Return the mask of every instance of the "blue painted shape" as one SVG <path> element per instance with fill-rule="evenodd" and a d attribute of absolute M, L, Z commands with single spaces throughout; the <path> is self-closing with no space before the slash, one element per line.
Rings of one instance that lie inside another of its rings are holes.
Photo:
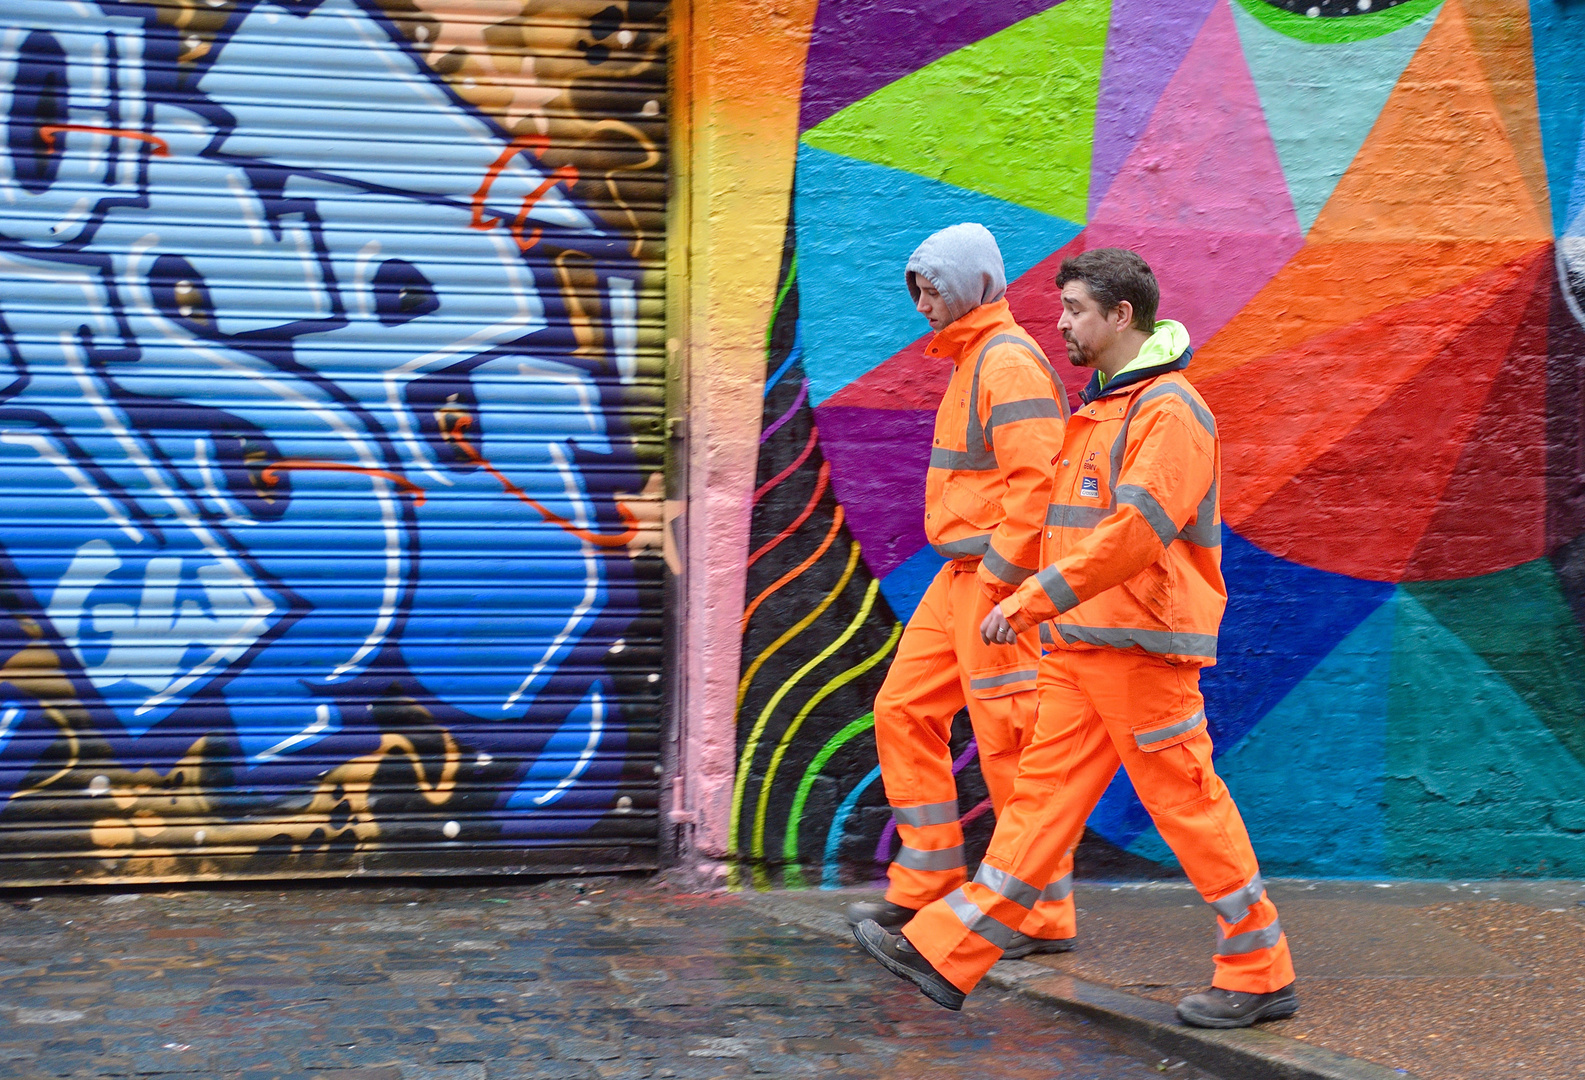
<path fill-rule="evenodd" d="M 507 800 L 506 809 L 533 811 L 546 809 L 563 799 L 591 766 L 606 734 L 610 719 L 608 702 L 601 683 L 595 682 L 546 743 L 516 790 Z"/>
<path fill-rule="evenodd" d="M 1556 233 L 1562 235 L 1578 197 L 1575 186 L 1577 163 L 1585 114 L 1585 66 L 1580 59 L 1585 53 L 1585 6 L 1553 0 L 1531 0 L 1530 15 L 1541 135 Z"/>
<path fill-rule="evenodd" d="M 1342 43 L 1308 43 L 1274 31 L 1235 3 L 1231 5 L 1243 49 L 1290 192 L 1302 231 L 1308 231 L 1370 132 L 1400 76 L 1434 22 L 1440 7 L 1401 30 L 1363 41 Z"/>
<path fill-rule="evenodd" d="M 916 552 L 880 581 L 880 588 L 898 619 L 906 623 L 911 617 L 930 584 L 942 567 L 944 559 L 928 546 Z"/>
<path fill-rule="evenodd" d="M 1388 704 L 1396 604 L 1384 603 L 1368 616 L 1238 743 L 1217 758 L 1216 769 L 1232 791 L 1252 838 L 1261 866 L 1265 872 L 1346 877 L 1385 872 L 1383 787 Z"/>
<path fill-rule="evenodd" d="M 841 888 L 837 860 L 846 822 L 863 794 L 881 775 L 881 769 L 877 764 L 848 794 L 839 805 L 828 830 L 823 856 L 822 889 Z"/>
<path fill-rule="evenodd" d="M 1221 624 L 1217 664 L 1201 676 L 1212 738 L 1219 749 L 1234 746 L 1325 657 L 1363 621 L 1393 595 L 1393 584 L 1360 580 L 1303 566 L 1267 553 L 1224 526 L 1223 569 L 1229 592 L 1229 604 Z M 1128 848 L 1149 825 L 1149 818 L 1121 771 L 1091 816 L 1089 825 L 1114 844 Z"/>
<path fill-rule="evenodd" d="M 1577 877 L 1585 873 L 1585 769 L 1508 683 L 1410 594 L 1401 591 L 1398 598 L 1385 756 L 1385 871 L 1397 876 Z"/>
<path fill-rule="evenodd" d="M 795 216 L 798 223 L 799 301 L 803 332 L 804 366 L 811 382 L 811 404 L 816 405 L 889 358 L 929 328 L 914 308 L 903 279 L 907 259 L 922 240 L 938 229 L 964 221 L 979 221 L 992 231 L 1000 245 L 1009 282 L 1075 237 L 1081 225 L 942 182 L 800 145 L 795 188 Z"/>

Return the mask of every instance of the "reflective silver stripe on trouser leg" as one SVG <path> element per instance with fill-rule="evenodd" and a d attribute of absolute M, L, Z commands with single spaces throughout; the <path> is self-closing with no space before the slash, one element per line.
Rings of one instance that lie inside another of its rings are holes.
<path fill-rule="evenodd" d="M 1207 721 L 1203 707 L 1189 717 L 1165 727 L 1149 731 L 1133 733 L 1138 749 L 1147 751 L 1188 732 Z"/>
<path fill-rule="evenodd" d="M 1218 933 L 1217 954 L 1222 956 L 1241 955 L 1276 946 L 1282 935 L 1280 920 L 1274 919 L 1269 926 L 1230 937 L 1226 937 L 1218 924 Z"/>
<path fill-rule="evenodd" d="M 1008 872 L 994 867 L 982 862 L 973 880 L 1027 910 L 1032 908 L 1039 896 L 1039 890 Z"/>
<path fill-rule="evenodd" d="M 1264 892 L 1264 885 L 1258 870 L 1248 884 L 1217 900 L 1207 901 L 1222 919 L 1230 925 L 1235 925 L 1248 917 L 1252 908 L 1259 900 Z"/>
<path fill-rule="evenodd" d="M 964 847 L 960 844 L 949 848 L 930 850 L 918 849 L 903 845 L 893 863 L 909 869 L 924 871 L 947 871 L 965 868 Z"/>
<path fill-rule="evenodd" d="M 909 807 L 891 806 L 893 817 L 899 824 L 919 828 L 956 822 L 959 818 L 958 804 L 955 800 Z"/>
<path fill-rule="evenodd" d="M 965 895 L 961 887 L 943 899 L 965 927 L 984 938 L 1000 949 L 1005 950 L 1011 942 L 1015 930 L 987 915 Z"/>
<path fill-rule="evenodd" d="M 1073 876 L 1071 872 L 1051 883 L 1042 890 L 1039 897 L 1040 902 L 1053 902 L 1065 900 L 1073 893 Z"/>

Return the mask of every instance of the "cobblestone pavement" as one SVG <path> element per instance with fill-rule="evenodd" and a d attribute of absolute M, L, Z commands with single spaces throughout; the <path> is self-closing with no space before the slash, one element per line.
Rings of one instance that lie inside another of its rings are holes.
<path fill-rule="evenodd" d="M 0 906 L 0 1077 L 313 1077 L 322 1080 L 489 1080 L 496 1078 L 701 1078 L 750 1076 L 930 1080 L 1204 1078 L 1190 1067 L 1126 1044 L 1015 996 L 982 990 L 962 1015 L 941 1010 L 848 946 L 765 920 L 732 895 L 689 896 L 638 878 L 479 886 L 347 886 L 3 895 Z"/>

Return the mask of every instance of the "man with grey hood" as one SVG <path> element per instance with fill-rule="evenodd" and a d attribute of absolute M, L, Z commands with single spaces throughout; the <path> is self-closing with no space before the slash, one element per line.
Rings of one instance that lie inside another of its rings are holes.
<path fill-rule="evenodd" d="M 925 352 L 955 367 L 938 410 L 925 491 L 927 539 L 945 561 L 910 620 L 875 705 L 875 733 L 884 786 L 902 841 L 883 899 L 850 904 L 846 916 L 855 926 L 869 919 L 894 932 L 926 905 L 965 884 L 966 864 L 950 741 L 955 714 L 967 706 L 992 807 L 998 812 L 1012 793 L 1021 752 L 1034 728 L 1040 644 L 1033 630 L 1009 644 L 986 644 L 978 629 L 989 611 L 1039 568 L 1040 544 L 1068 414 L 1067 395 L 1041 349 L 1010 313 L 1002 257 L 993 235 L 980 224 L 964 223 L 941 230 L 921 243 L 906 264 L 905 279 L 916 308 L 936 333 Z M 1071 949 L 1075 934 L 1070 855 L 1057 880 L 1043 892 L 1004 955 L 1012 957 Z"/>

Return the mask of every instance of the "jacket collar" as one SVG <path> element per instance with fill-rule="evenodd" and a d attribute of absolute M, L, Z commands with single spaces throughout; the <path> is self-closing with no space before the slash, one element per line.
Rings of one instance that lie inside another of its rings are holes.
<path fill-rule="evenodd" d="M 988 333 L 1014 324 L 1007 300 L 1001 299 L 977 307 L 950 324 L 934 336 L 925 350 L 927 355 L 934 357 L 948 357 L 958 364 L 970 352 L 974 343 Z"/>
<path fill-rule="evenodd" d="M 1175 358 L 1157 365 L 1122 372 L 1101 387 L 1100 372 L 1095 372 L 1080 395 L 1081 403 L 1087 404 L 1101 397 L 1107 396 L 1169 372 L 1186 369 L 1190 364 L 1193 352 L 1192 348 L 1187 348 Z"/>

